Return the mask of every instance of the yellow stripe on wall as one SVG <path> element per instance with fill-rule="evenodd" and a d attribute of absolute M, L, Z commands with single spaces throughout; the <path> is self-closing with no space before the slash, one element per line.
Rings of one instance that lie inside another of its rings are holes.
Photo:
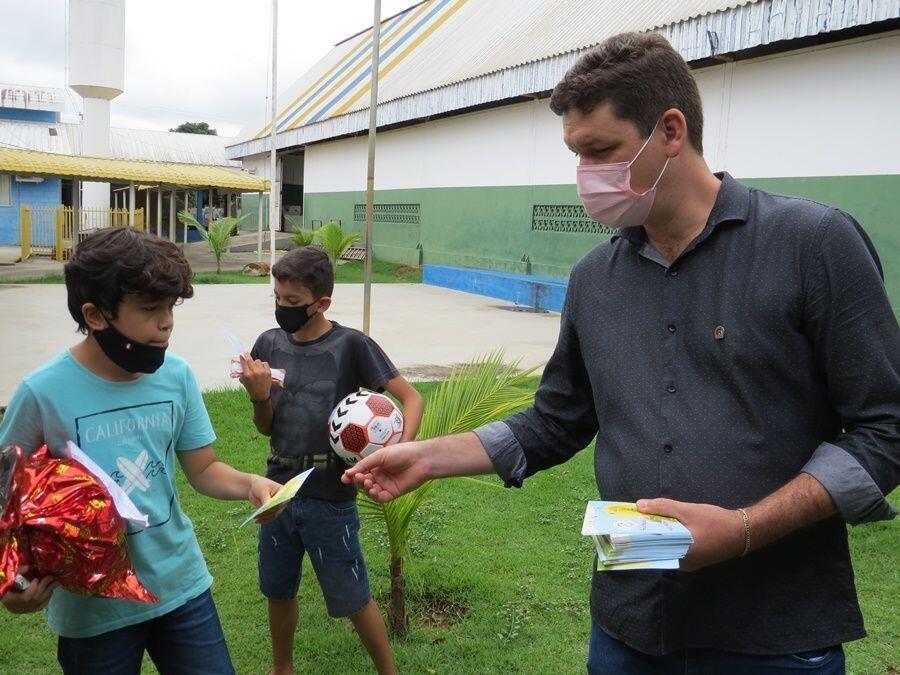
<path fill-rule="evenodd" d="M 290 109 L 311 92 L 344 64 L 368 38 L 367 34 L 363 34 L 357 43 L 335 64 L 329 69 L 314 83 L 287 105 L 282 110 L 276 118 L 276 124 L 287 114 Z M 271 128 L 271 123 L 269 123 L 259 132 L 253 138 L 257 139 L 268 133 Z"/>
<path fill-rule="evenodd" d="M 309 104 L 304 112 L 300 115 L 288 126 L 288 131 L 300 125 L 306 120 L 313 115 L 322 102 L 328 99 L 364 67 L 371 65 L 371 51 L 368 60 L 364 59 L 345 74 L 325 92 L 318 96 L 316 100 Z M 421 15 L 429 6 L 431 2 L 426 2 L 418 8 L 406 19 L 401 24 L 387 39 L 380 41 L 379 49 L 389 46 L 392 41 L 402 34 L 406 27 Z"/>
<path fill-rule="evenodd" d="M 459 0 L 453 6 L 400 53 L 396 59 L 386 66 L 379 70 L 379 79 L 386 75 L 438 28 L 469 0 Z M 357 101 L 371 89 L 371 83 L 367 83 L 363 88 L 354 95 L 329 117 L 335 117 L 344 113 Z"/>

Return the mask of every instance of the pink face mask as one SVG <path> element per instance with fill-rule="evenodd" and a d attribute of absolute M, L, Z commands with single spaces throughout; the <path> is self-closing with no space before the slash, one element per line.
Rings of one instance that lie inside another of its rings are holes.
<path fill-rule="evenodd" d="M 668 164 L 668 158 L 652 187 L 643 193 L 636 193 L 631 188 L 630 167 L 647 146 L 652 136 L 651 134 L 631 161 L 614 163 L 579 165 L 577 169 L 577 185 L 578 193 L 589 216 L 599 222 L 619 229 L 643 225 L 651 209 L 657 186 Z"/>

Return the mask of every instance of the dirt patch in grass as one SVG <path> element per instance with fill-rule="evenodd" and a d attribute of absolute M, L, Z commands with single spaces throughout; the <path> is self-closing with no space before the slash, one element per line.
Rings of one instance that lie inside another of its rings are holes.
<path fill-rule="evenodd" d="M 396 269 L 395 274 L 397 278 L 402 278 L 409 275 L 421 273 L 422 268 L 417 266 L 401 266 Z"/>
<path fill-rule="evenodd" d="M 460 368 L 463 364 L 456 364 L 447 366 L 422 364 L 406 367 L 401 369 L 401 373 L 408 381 L 430 381 L 447 379 L 454 368 Z"/>
<path fill-rule="evenodd" d="M 413 616 L 416 622 L 427 628 L 447 629 L 458 623 L 464 619 L 468 610 L 466 606 L 451 599 L 433 595 L 413 599 L 412 606 Z"/>
<path fill-rule="evenodd" d="M 468 606 L 455 597 L 438 590 L 428 590 L 421 593 L 408 593 L 406 601 L 406 609 L 409 615 L 410 626 L 418 626 L 430 629 L 438 629 L 445 630 L 450 628 L 464 620 L 468 612 Z M 376 601 L 379 607 L 383 612 L 387 612 L 390 598 L 388 593 L 377 594 Z M 444 640 L 438 636 L 432 644 L 438 644 Z"/>

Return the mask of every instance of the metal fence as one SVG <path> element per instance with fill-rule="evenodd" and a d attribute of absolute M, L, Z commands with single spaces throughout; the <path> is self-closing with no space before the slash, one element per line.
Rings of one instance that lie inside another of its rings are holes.
<path fill-rule="evenodd" d="M 129 224 L 130 213 L 128 209 L 81 208 L 76 210 L 68 206 L 36 207 L 22 205 L 20 221 L 21 225 L 21 259 L 25 260 L 33 255 L 48 255 L 57 260 L 67 260 L 77 242 L 95 232 L 112 227 L 123 227 Z M 136 209 L 134 213 L 134 227 L 139 230 L 144 230 L 144 209 Z"/>

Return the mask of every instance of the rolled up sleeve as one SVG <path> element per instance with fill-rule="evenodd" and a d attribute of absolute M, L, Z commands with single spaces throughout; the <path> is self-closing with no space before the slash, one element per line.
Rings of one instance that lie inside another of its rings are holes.
<path fill-rule="evenodd" d="M 526 457 L 522 447 L 507 424 L 501 421 L 496 421 L 487 424 L 475 430 L 476 434 L 484 447 L 493 465 L 495 471 L 504 481 L 507 487 L 521 487 L 527 465 Z"/>
<path fill-rule="evenodd" d="M 853 525 L 874 521 L 893 519 L 898 512 L 888 503 L 880 489 L 871 476 L 853 456 L 838 446 L 828 443 L 823 443 L 817 448 L 812 457 L 803 468 L 803 472 L 809 474 L 825 487 L 845 521 Z"/>

